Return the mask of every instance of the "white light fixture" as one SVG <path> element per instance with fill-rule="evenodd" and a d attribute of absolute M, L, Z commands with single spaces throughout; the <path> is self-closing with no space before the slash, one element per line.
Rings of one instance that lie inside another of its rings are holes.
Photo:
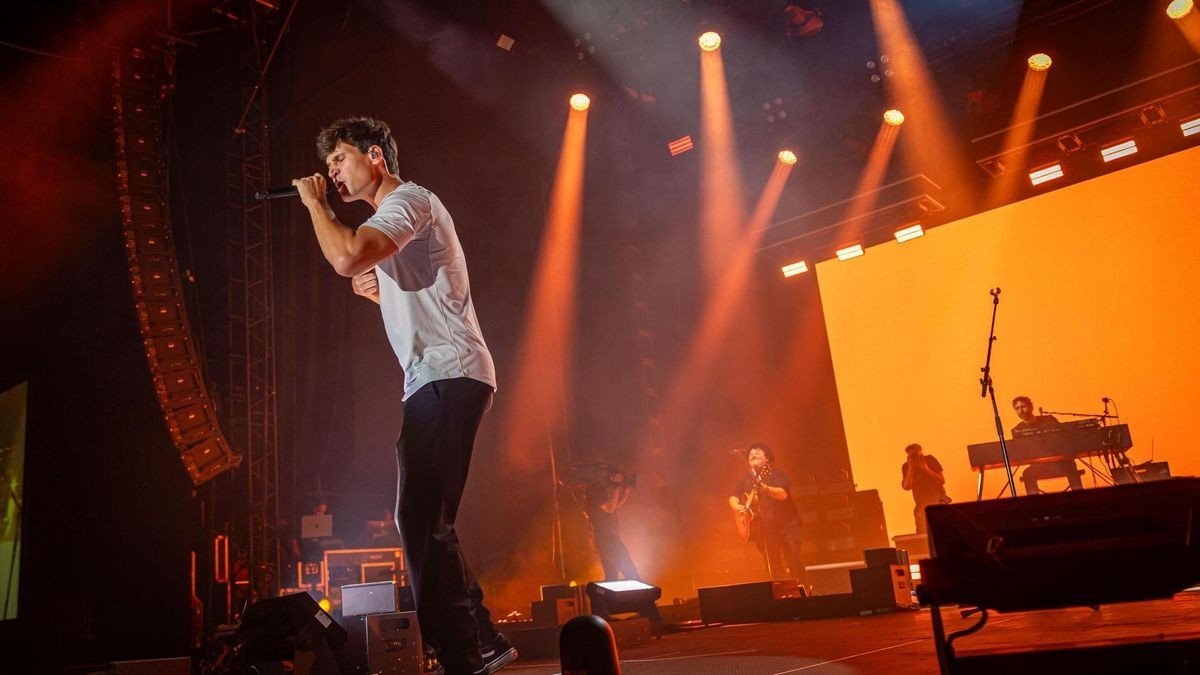
<path fill-rule="evenodd" d="M 1034 186 L 1063 177 L 1065 175 L 1061 164 L 1056 163 L 1049 166 L 1030 172 L 1029 176 L 1032 184 Z"/>
<path fill-rule="evenodd" d="M 798 275 L 808 271 L 807 262 L 802 260 L 797 262 L 786 265 L 781 268 L 784 277 L 786 278 Z"/>
<path fill-rule="evenodd" d="M 1200 117 L 1181 123 L 1181 131 L 1185 137 L 1200 134 Z"/>
<path fill-rule="evenodd" d="M 919 223 L 911 226 L 900 229 L 895 232 L 895 237 L 898 242 L 904 242 L 923 236 L 924 232 L 922 227 Z"/>
<path fill-rule="evenodd" d="M 836 256 L 838 260 L 843 261 L 864 255 L 863 247 L 859 244 L 856 244 L 836 251 Z"/>
<path fill-rule="evenodd" d="M 1134 140 L 1131 139 L 1126 141 L 1110 146 L 1101 149 L 1101 154 L 1104 162 L 1108 162 L 1137 153 L 1138 149 Z"/>

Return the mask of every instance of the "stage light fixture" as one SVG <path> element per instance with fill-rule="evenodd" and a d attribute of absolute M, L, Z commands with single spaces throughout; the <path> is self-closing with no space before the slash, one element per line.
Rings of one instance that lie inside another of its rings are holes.
<path fill-rule="evenodd" d="M 1180 127 L 1184 137 L 1200 134 L 1200 117 L 1198 117 L 1181 123 Z"/>
<path fill-rule="evenodd" d="M 326 612 L 332 612 L 332 601 L 328 598 L 322 597 L 318 602 L 319 607 Z"/>
<path fill-rule="evenodd" d="M 580 93 L 576 93 L 570 97 L 569 102 L 571 108 L 580 112 L 588 110 L 590 106 L 590 99 L 587 95 Z"/>
<path fill-rule="evenodd" d="M 1065 175 L 1061 163 L 1054 163 L 1054 164 L 1032 171 L 1029 175 L 1031 182 L 1034 186 L 1063 177 Z"/>
<path fill-rule="evenodd" d="M 1188 15 L 1194 8 L 1194 4 L 1193 0 L 1173 0 L 1166 8 L 1167 15 L 1172 19 L 1179 20 Z"/>
<path fill-rule="evenodd" d="M 808 268 L 806 261 L 803 260 L 785 265 L 781 269 L 784 277 L 787 278 L 807 272 Z"/>
<path fill-rule="evenodd" d="M 1039 72 L 1048 70 L 1051 66 L 1053 62 L 1050 56 L 1044 53 L 1037 53 L 1030 56 L 1027 61 L 1028 65 L 1030 69 Z"/>
<path fill-rule="evenodd" d="M 782 164 L 790 166 L 795 165 L 798 160 L 797 156 L 793 151 L 784 149 L 778 153 L 778 159 Z"/>
<path fill-rule="evenodd" d="M 720 47 L 721 41 L 721 36 L 717 33 L 713 31 L 708 31 L 699 36 L 698 43 L 701 49 L 708 52 L 714 51 Z"/>
<path fill-rule="evenodd" d="M 922 227 L 919 223 L 911 226 L 900 229 L 895 232 L 895 237 L 898 242 L 904 242 L 923 236 L 924 232 Z"/>
<path fill-rule="evenodd" d="M 905 122 L 905 116 L 899 109 L 889 109 L 884 113 L 883 118 L 886 123 L 893 126 L 899 126 Z"/>
<path fill-rule="evenodd" d="M 1131 139 L 1101 149 L 1101 154 L 1104 162 L 1108 162 L 1137 153 L 1138 149 L 1135 141 Z"/>
<path fill-rule="evenodd" d="M 605 619 L 617 614 L 635 612 L 645 617 L 657 616 L 654 607 L 655 603 L 662 595 L 661 589 L 638 580 L 622 580 L 591 582 L 587 584 L 585 591 L 590 600 L 593 614 Z"/>
<path fill-rule="evenodd" d="M 861 244 L 855 244 L 846 248 L 838 249 L 836 252 L 836 256 L 839 261 L 844 261 L 864 255 L 864 250 Z"/>

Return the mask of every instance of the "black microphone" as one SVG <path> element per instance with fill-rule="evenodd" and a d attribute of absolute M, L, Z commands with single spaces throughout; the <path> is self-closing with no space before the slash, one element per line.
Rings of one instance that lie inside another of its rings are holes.
<path fill-rule="evenodd" d="M 1101 399 L 1103 403 L 1107 403 L 1111 402 L 1111 399 L 1108 397 L 1102 397 Z"/>
<path fill-rule="evenodd" d="M 255 200 L 268 200 L 294 197 L 298 196 L 298 188 L 294 185 L 290 185 L 285 187 L 277 187 L 255 192 L 254 196 Z M 332 184 L 328 184 L 326 194 L 328 195 L 337 194 L 337 190 Z"/>

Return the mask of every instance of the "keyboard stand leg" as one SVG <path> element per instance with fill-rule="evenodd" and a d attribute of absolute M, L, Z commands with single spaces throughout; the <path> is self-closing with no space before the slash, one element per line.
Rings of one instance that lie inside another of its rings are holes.
<path fill-rule="evenodd" d="M 980 468 L 979 473 L 977 480 L 977 501 L 981 501 L 983 494 L 984 470 Z"/>

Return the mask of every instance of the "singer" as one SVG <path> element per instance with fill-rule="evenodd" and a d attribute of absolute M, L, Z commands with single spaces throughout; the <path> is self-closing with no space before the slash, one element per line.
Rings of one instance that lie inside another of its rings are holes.
<path fill-rule="evenodd" d="M 366 201 L 376 212 L 356 229 L 341 223 L 326 198 L 326 178 L 320 174 L 292 180 L 310 216 L 320 251 L 338 274 L 352 279 L 353 292 L 378 304 L 390 343 L 404 371 L 404 415 L 397 447 L 398 477 L 396 516 L 424 637 L 449 675 L 494 672 L 516 658 L 516 650 L 495 630 L 478 585 L 462 555 L 454 524 L 467 478 L 477 428 L 490 405 L 496 384 L 493 361 L 485 342 L 471 300 L 466 261 L 450 214 L 434 192 L 398 176 L 397 145 L 387 124 L 373 118 L 359 117 L 338 120 L 320 132 L 316 140 L 318 156 L 326 162 L 328 178 L 343 201 Z"/>

